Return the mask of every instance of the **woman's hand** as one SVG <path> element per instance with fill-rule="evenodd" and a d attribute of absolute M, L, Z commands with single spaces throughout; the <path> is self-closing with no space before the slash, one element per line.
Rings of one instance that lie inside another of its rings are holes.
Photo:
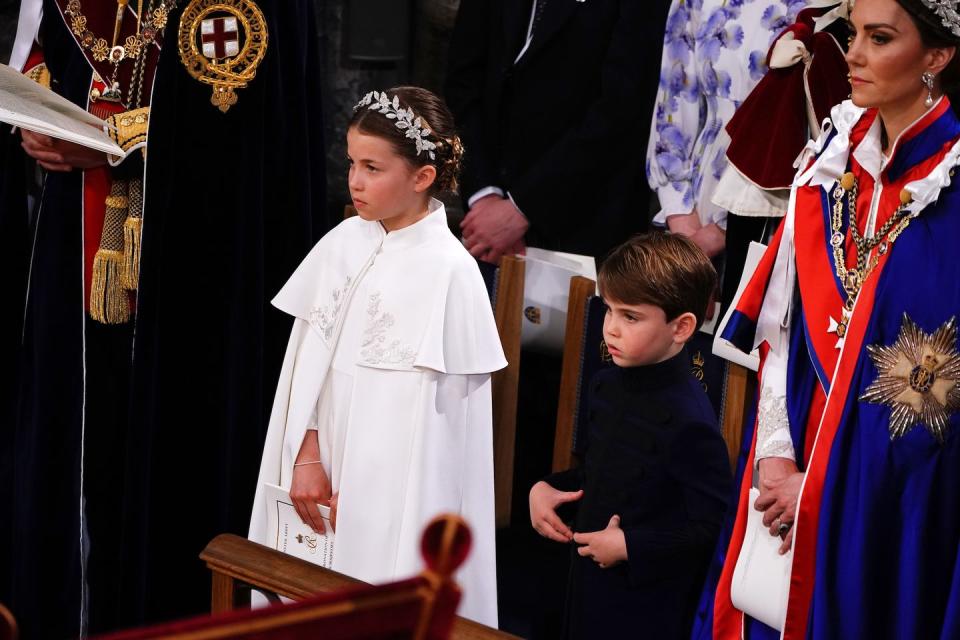
<path fill-rule="evenodd" d="M 36 160 L 39 165 L 49 171 L 57 171 L 64 172 L 76 169 L 84 170 L 106 165 L 107 157 L 105 153 L 70 142 L 52 138 L 52 137 L 21 129 L 22 147 L 29 156 Z"/>
<path fill-rule="evenodd" d="M 690 236 L 691 240 L 701 249 L 708 258 L 712 258 L 723 252 L 725 248 L 725 231 L 719 227 L 716 223 L 711 223 L 701 227 Z"/>
<path fill-rule="evenodd" d="M 798 472 L 797 466 L 794 460 L 788 458 L 774 457 L 761 459 L 758 465 L 760 477 L 759 488 L 761 492 L 776 487 L 781 483 L 789 476 Z"/>
<path fill-rule="evenodd" d="M 792 545 L 793 531 L 792 526 L 796 517 L 797 504 L 804 477 L 803 473 L 796 471 L 796 465 L 791 461 L 780 458 L 769 458 L 761 461 L 761 492 L 753 507 L 764 512 L 763 525 L 769 528 L 770 535 L 783 537 L 784 541 L 780 548 L 780 554 L 786 553 Z M 789 527 L 785 532 L 781 530 L 783 525 Z M 766 462 L 767 474 L 763 473 Z"/>
<path fill-rule="evenodd" d="M 307 430 L 295 463 L 302 465 L 294 467 L 290 491 L 290 497 L 301 520 L 319 534 L 325 533 L 325 527 L 317 504 L 328 504 L 331 498 L 331 483 L 323 466 L 320 462 L 320 453 L 316 430 Z"/>
<path fill-rule="evenodd" d="M 544 481 L 539 481 L 531 489 L 529 496 L 529 503 L 531 523 L 534 529 L 541 535 L 551 540 L 563 543 L 567 543 L 573 539 L 573 533 L 556 513 L 556 508 L 561 504 L 578 500 L 583 497 L 583 491 L 569 492 L 563 492 L 556 489 Z"/>
<path fill-rule="evenodd" d="M 674 214 L 666 217 L 667 227 L 671 233 L 691 237 L 702 227 L 698 212 L 695 210 L 687 214 Z"/>

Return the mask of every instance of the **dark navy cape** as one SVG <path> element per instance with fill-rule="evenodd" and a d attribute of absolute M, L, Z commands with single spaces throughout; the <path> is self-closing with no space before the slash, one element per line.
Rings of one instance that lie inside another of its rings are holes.
<path fill-rule="evenodd" d="M 178 56 L 177 35 L 183 1 L 170 16 L 154 80 L 146 170 L 141 269 L 135 322 L 116 327 L 94 324 L 84 309 L 82 172 L 49 173 L 32 236 L 15 244 L 30 247 L 28 300 L 4 311 L 17 321 L 14 329 L 3 323 L 5 354 L 11 330 L 17 337 L 21 365 L 13 426 L 2 429 L 3 481 L 12 476 L 12 492 L 0 493 L 0 529 L 11 525 L 12 546 L 3 541 L 4 560 L 14 567 L 1 578 L 25 637 L 76 637 L 87 623 L 91 632 L 208 611 L 210 579 L 198 555 L 219 532 L 246 533 L 265 431 L 290 322 L 268 302 L 322 233 L 325 190 L 316 25 L 311 1 L 258 0 L 269 30 L 268 51 L 248 87 L 237 90 L 238 102 L 225 114 L 210 104 L 211 88 L 188 75 Z M 86 108 L 92 68 L 65 25 L 57 4 L 47 1 L 40 34 L 55 90 Z M 0 218 L 6 230 L 12 212 L 5 206 Z M 22 154 L 5 154 L 13 162 L 22 162 Z M 98 5 L 82 2 L 88 12 Z"/>

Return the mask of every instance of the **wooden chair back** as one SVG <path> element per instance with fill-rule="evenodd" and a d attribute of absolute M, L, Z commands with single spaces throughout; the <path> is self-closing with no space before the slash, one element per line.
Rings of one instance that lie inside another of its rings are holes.
<path fill-rule="evenodd" d="M 503 256 L 493 278 L 492 299 L 495 320 L 503 349 L 508 365 L 492 375 L 495 510 L 497 527 L 509 526 L 512 502 L 521 342 L 525 266 L 521 257 Z"/>
<path fill-rule="evenodd" d="M 439 517 L 426 528 L 421 545 L 428 568 L 421 574 L 410 579 L 383 585 L 372 586 L 233 535 L 220 535 L 211 542 L 200 556 L 213 573 L 212 615 L 109 635 L 101 640 L 144 640 L 158 638 L 174 640 L 201 640 L 227 638 L 257 640 L 323 638 L 327 640 L 370 639 L 438 640 L 448 638 L 471 640 L 503 640 L 512 636 L 454 616 L 461 593 L 451 576 L 466 558 L 470 543 L 470 531 L 459 516 Z M 253 610 L 249 608 L 251 586 L 275 598 L 281 596 L 296 601 Z"/>
<path fill-rule="evenodd" d="M 738 458 L 743 444 L 743 433 L 752 431 L 753 424 L 746 424 L 747 417 L 750 413 L 751 406 L 755 401 L 757 378 L 756 373 L 742 366 L 732 362 L 725 362 L 723 401 L 720 424 L 722 433 L 727 446 L 731 468 L 736 472 Z"/>

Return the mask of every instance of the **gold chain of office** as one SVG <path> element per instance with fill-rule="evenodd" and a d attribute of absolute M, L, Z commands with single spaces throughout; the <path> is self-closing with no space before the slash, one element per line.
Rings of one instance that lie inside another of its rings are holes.
<path fill-rule="evenodd" d="M 125 59 L 137 59 L 146 47 L 154 43 L 165 27 L 171 11 L 176 7 L 178 0 L 164 0 L 158 7 L 147 10 L 147 15 L 143 19 L 143 0 L 139 0 L 137 33 L 127 37 L 122 45 L 118 43 L 120 29 L 129 0 L 117 0 L 117 11 L 113 38 L 109 46 L 106 39 L 98 36 L 87 28 L 88 21 L 83 12 L 80 0 L 69 0 L 64 13 L 69 19 L 70 30 L 77 36 L 79 44 L 85 49 L 89 50 L 94 60 L 99 62 L 108 61 L 116 65 Z"/>

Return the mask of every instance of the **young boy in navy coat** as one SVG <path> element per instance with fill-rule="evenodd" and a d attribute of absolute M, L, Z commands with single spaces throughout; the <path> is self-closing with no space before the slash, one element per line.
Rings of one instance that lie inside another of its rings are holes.
<path fill-rule="evenodd" d="M 687 638 L 689 634 L 704 575 L 722 523 L 732 481 L 727 452 L 714 411 L 699 381 L 693 377 L 684 345 L 700 327 L 716 283 L 716 273 L 709 261 L 691 241 L 678 235 L 652 233 L 635 237 L 613 251 L 599 273 L 599 288 L 607 307 L 602 334 L 615 366 L 601 371 L 592 378 L 589 397 L 590 428 L 583 466 L 550 475 L 530 489 L 530 509 L 533 528 L 546 538 L 571 545 L 574 553 L 565 609 L 566 638 Z M 572 529 L 557 513 L 558 506 L 571 503 L 577 511 Z"/>

